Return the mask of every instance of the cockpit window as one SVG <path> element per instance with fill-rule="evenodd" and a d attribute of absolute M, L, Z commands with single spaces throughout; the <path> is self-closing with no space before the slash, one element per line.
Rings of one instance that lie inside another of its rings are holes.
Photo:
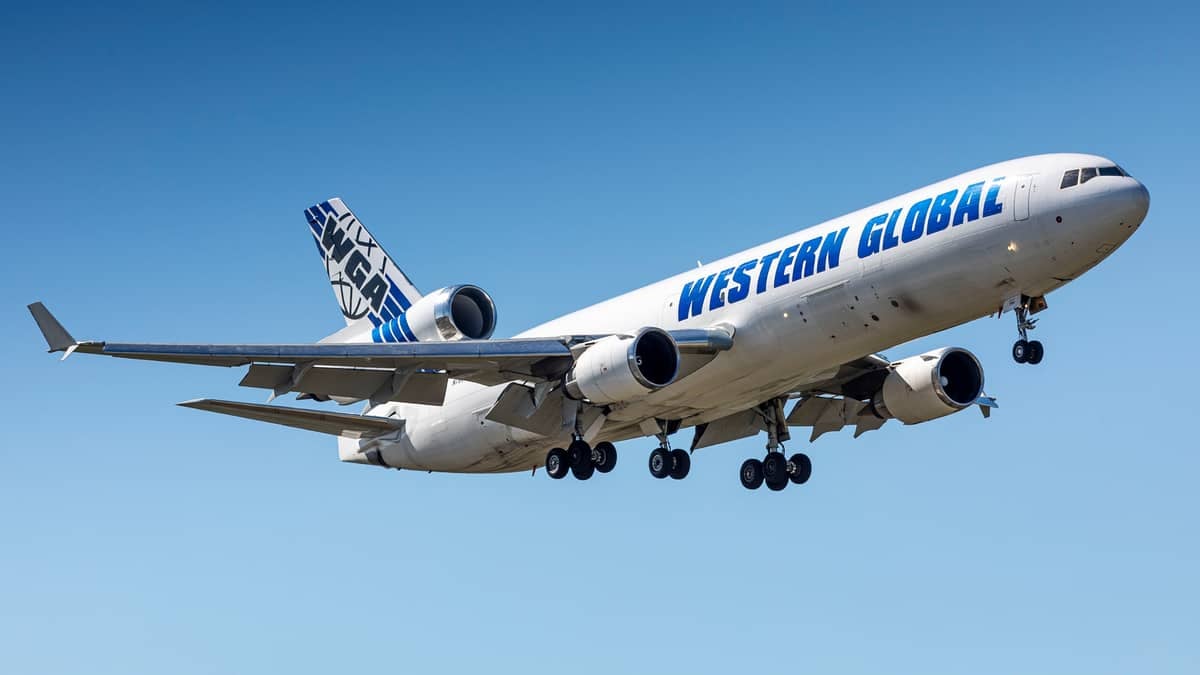
<path fill-rule="evenodd" d="M 1065 172 L 1060 186 L 1060 190 L 1082 184 L 1098 176 L 1129 176 L 1128 173 L 1118 166 L 1114 165 L 1100 167 L 1091 167 L 1079 169 L 1072 169 Z"/>

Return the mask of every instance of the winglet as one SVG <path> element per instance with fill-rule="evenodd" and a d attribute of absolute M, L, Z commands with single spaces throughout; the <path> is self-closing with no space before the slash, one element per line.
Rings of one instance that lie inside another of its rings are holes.
<path fill-rule="evenodd" d="M 1000 408 L 996 399 L 996 398 L 987 396 L 982 391 L 980 395 L 974 403 L 979 406 L 981 412 L 984 418 L 990 418 L 991 410 Z"/>
<path fill-rule="evenodd" d="M 75 350 L 79 343 L 72 336 L 40 301 L 29 305 L 28 308 L 47 342 L 50 352 L 64 351 L 68 355 Z"/>

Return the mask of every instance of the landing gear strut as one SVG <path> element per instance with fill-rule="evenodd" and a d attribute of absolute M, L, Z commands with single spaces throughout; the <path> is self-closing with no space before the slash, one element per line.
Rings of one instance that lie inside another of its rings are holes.
<path fill-rule="evenodd" d="M 555 447 L 548 452 L 545 464 L 547 473 L 554 479 L 562 479 L 570 472 L 579 480 L 587 480 L 593 476 L 595 472 L 608 473 L 615 467 L 617 460 L 617 450 L 611 442 L 603 441 L 592 446 L 585 440 L 577 418 L 575 433 L 567 449 Z"/>
<path fill-rule="evenodd" d="M 784 454 L 782 441 L 790 439 L 783 408 L 786 398 L 776 398 L 759 407 L 766 423 L 768 436 L 767 453 L 764 459 L 749 458 L 743 463 L 739 471 L 739 477 L 744 488 L 755 490 L 765 483 L 771 491 L 782 491 L 789 483 L 803 484 L 811 477 L 812 463 L 808 456 L 802 453 L 797 453 L 788 458 Z"/>
<path fill-rule="evenodd" d="M 1044 347 L 1040 341 L 1028 339 L 1028 331 L 1036 327 L 1037 319 L 1030 319 L 1031 309 L 1038 312 L 1046 306 L 1043 298 L 1030 298 L 1023 295 L 1021 304 L 1014 308 L 1016 316 L 1018 332 L 1020 337 L 1013 345 L 1012 350 L 1013 359 L 1018 363 L 1027 363 L 1033 365 L 1040 363 L 1044 356 Z"/>
<path fill-rule="evenodd" d="M 656 436 L 659 441 L 659 446 L 650 453 L 648 465 L 651 475 L 659 479 L 669 477 L 676 480 L 686 478 L 690 471 L 690 456 L 688 452 L 682 449 L 672 449 L 669 442 L 668 429 L 669 421 L 659 421 L 660 431 Z"/>
<path fill-rule="evenodd" d="M 547 455 L 545 465 L 547 474 L 554 479 L 562 479 L 569 473 L 579 480 L 586 480 L 592 477 L 595 472 L 608 473 L 615 467 L 617 460 L 616 446 L 604 440 L 593 447 L 581 438 L 575 438 L 567 448 L 553 448 Z"/>

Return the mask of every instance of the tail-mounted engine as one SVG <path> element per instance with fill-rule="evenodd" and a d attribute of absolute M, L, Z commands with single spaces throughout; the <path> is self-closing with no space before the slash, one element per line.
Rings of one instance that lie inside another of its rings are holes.
<path fill-rule="evenodd" d="M 956 347 L 947 347 L 904 359 L 893 364 L 880 389 L 873 397 L 871 404 L 876 415 L 884 419 L 895 418 L 906 424 L 915 424 L 945 416 L 963 409 L 977 402 L 983 391 L 984 373 L 979 361 L 970 351 Z"/>
<path fill-rule="evenodd" d="M 480 340 L 490 338 L 496 326 L 496 311 L 494 302 L 484 290 L 474 285 L 457 285 L 436 290 L 422 297 L 406 311 L 404 317 L 411 332 L 419 341 L 439 341 Z"/>
<path fill-rule="evenodd" d="M 565 393 L 572 398 L 602 404 L 633 400 L 672 383 L 677 377 L 680 359 L 678 346 L 670 334 L 660 328 L 644 328 L 633 337 L 613 335 L 597 340 L 577 358 L 574 366 L 564 378 Z"/>

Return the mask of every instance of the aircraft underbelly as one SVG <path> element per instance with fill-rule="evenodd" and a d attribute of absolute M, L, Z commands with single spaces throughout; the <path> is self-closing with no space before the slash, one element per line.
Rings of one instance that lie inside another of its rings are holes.
<path fill-rule="evenodd" d="M 645 398 L 613 407 L 598 438 L 622 438 L 642 435 L 635 425 L 648 418 L 682 419 L 694 424 L 725 416 L 825 377 L 843 363 L 993 312 L 1011 280 L 1002 255 L 1003 244 L 985 232 L 976 236 L 915 250 L 884 265 L 852 267 L 817 290 L 800 288 L 756 305 L 752 313 L 718 313 L 708 318 L 710 325 L 725 322 L 735 326 L 735 347 L 683 379 Z M 410 425 L 409 443 L 391 453 L 399 467 L 462 472 L 499 472 L 530 469 L 540 464 L 548 447 L 570 441 L 567 430 L 560 437 L 542 437 L 484 419 L 503 388 L 457 383 L 443 408 L 423 407 Z"/>

